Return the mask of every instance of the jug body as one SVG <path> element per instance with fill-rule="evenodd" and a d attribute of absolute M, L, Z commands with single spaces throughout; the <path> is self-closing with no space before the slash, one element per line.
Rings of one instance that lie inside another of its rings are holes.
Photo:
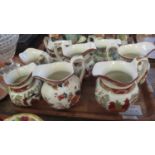
<path fill-rule="evenodd" d="M 39 80 L 32 77 L 32 73 L 36 66 L 35 64 L 31 63 L 31 64 L 23 66 L 12 71 L 7 74 L 4 75 L 4 80 L 8 87 L 9 95 L 11 100 L 15 105 L 20 106 L 31 106 L 34 100 L 39 100 L 41 96 L 40 92 L 41 90 L 42 82 Z"/>

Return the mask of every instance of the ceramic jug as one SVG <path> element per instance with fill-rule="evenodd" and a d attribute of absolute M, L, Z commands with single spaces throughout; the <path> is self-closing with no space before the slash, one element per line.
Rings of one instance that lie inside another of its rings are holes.
<path fill-rule="evenodd" d="M 60 40 L 52 41 L 51 38 L 47 37 L 44 38 L 44 43 L 46 50 L 48 53 L 53 59 L 53 61 L 58 61 L 62 59 L 63 57 L 62 50 L 61 46 L 64 45 L 64 46 L 68 46 L 72 45 L 72 41 L 70 40 Z"/>
<path fill-rule="evenodd" d="M 40 92 L 42 84 L 43 83 L 39 80 L 32 77 L 32 73 L 35 69 L 36 68 L 36 64 L 32 63 L 31 64 L 23 66 L 9 72 L 10 73 L 4 74 L 4 80 L 8 87 L 9 94 L 12 102 L 16 105 L 21 106 L 31 106 L 33 101 L 35 100 L 39 100 L 41 95 Z"/>
<path fill-rule="evenodd" d="M 93 54 L 96 50 L 96 47 L 94 43 L 88 42 L 90 43 L 75 44 L 67 47 L 63 45 L 62 46 L 62 51 L 64 58 L 65 56 L 65 61 L 70 61 L 72 57 L 74 57 L 76 55 L 80 55 L 84 58 L 85 66 L 85 77 L 89 77 L 91 75 L 92 69 L 95 63 L 94 57 Z M 80 72 L 81 66 L 81 64 L 76 63 L 75 72 Z"/>
<path fill-rule="evenodd" d="M 97 50 L 94 54 L 95 60 L 97 62 L 103 61 L 116 60 L 118 59 L 118 54 L 117 49 L 118 51 L 118 46 L 121 45 L 121 40 L 119 39 L 105 39 L 93 37 L 94 38 L 90 38 L 89 37 L 88 42 L 91 41 L 93 41 L 95 43 Z"/>
<path fill-rule="evenodd" d="M 19 57 L 21 61 L 25 64 L 33 63 L 40 64 L 44 64 L 49 63 L 53 61 L 52 58 L 47 54 L 49 53 L 44 52 L 44 51 L 33 48 L 29 48 L 27 49 L 23 52 L 19 54 Z"/>
<path fill-rule="evenodd" d="M 94 67 L 92 72 L 95 77 L 97 77 L 95 93 L 95 96 L 98 103 L 104 107 L 107 111 L 114 112 L 123 112 L 127 110 L 130 104 L 134 104 L 137 99 L 138 99 L 139 93 L 139 89 L 137 83 L 138 76 L 137 67 L 137 63 L 135 59 L 131 62 L 120 61 L 118 60 L 116 61 L 110 61 L 100 62 L 96 63 Z M 124 79 L 119 79 L 118 76 L 119 74 L 120 78 L 125 77 Z M 128 76 L 123 76 L 123 75 L 127 75 Z M 100 67 L 103 66 L 105 67 Z"/>
<path fill-rule="evenodd" d="M 41 65 L 37 66 L 37 67 L 33 73 L 33 77 L 40 79 L 43 81 L 44 81 L 44 83 L 42 87 L 41 92 L 43 98 L 49 105 L 55 109 L 68 109 L 74 105 L 79 101 L 80 97 L 81 85 L 85 70 L 85 66 L 84 61 L 82 56 L 74 56 L 71 60 L 71 62 L 64 62 L 66 61 L 57 62 L 50 64 Z M 74 71 L 74 66 L 76 62 L 81 62 L 82 71 L 77 76 Z M 63 74 L 61 73 L 65 74 L 63 76 L 59 76 Z M 58 74 L 57 75 L 57 76 L 54 75 Z"/>
<path fill-rule="evenodd" d="M 140 83 L 140 84 L 144 83 L 147 77 L 150 67 L 150 65 L 148 59 L 148 55 L 154 51 L 155 51 L 155 45 L 153 43 L 147 42 L 142 42 L 140 43 L 134 44 L 130 44 L 121 46 L 118 48 L 118 52 L 120 56 L 120 59 L 126 61 L 130 62 L 135 58 L 136 58 L 138 67 L 138 72 L 141 78 L 139 79 Z"/>

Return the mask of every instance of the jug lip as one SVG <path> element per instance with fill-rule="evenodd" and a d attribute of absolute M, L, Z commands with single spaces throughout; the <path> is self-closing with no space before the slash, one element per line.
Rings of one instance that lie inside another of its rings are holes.
<path fill-rule="evenodd" d="M 92 49 L 89 49 L 81 53 L 77 53 L 74 55 L 80 55 L 84 56 L 93 51 L 93 50 L 97 50 L 94 48 L 90 48 Z M 64 55 L 64 57 L 69 59 L 73 57 L 74 56 L 68 56 Z"/>
<path fill-rule="evenodd" d="M 45 81 L 50 84 L 50 83 L 54 83 L 57 84 L 62 83 L 67 80 L 75 74 L 73 73 L 70 74 L 70 75 L 61 80 L 53 80 L 46 78 L 40 77 L 35 75 L 35 76 L 32 77 Z"/>
<path fill-rule="evenodd" d="M 9 84 L 6 83 L 7 86 L 13 87 L 17 87 L 23 85 L 25 83 L 31 78 L 32 74 L 31 72 L 30 74 L 25 77 L 27 78 L 24 78 L 21 82 L 14 84 L 15 83 Z"/>
<path fill-rule="evenodd" d="M 104 75 L 105 76 L 100 75 L 97 77 L 99 77 L 106 80 L 111 82 L 118 86 L 121 86 L 119 87 L 124 86 L 122 87 L 128 86 L 135 82 L 138 78 L 138 75 L 136 78 L 129 82 L 124 83 L 117 80 L 114 80 Z"/>
<path fill-rule="evenodd" d="M 119 53 L 120 56 L 125 59 L 129 61 L 132 61 L 134 58 L 130 58 L 123 55 Z M 137 61 L 138 60 L 145 58 L 148 58 L 148 56 L 151 52 L 150 53 L 144 56 L 140 56 L 136 57 Z"/>
<path fill-rule="evenodd" d="M 31 64 L 21 66 L 21 67 L 15 69 L 6 74 L 3 75 L 3 78 L 7 86 L 13 87 L 17 87 L 22 85 L 26 83 L 24 82 L 26 82 L 31 78 L 33 73 L 33 68 L 32 69 L 31 71 L 30 69 L 30 72 L 26 75 L 25 76 L 25 77 L 21 82 L 15 83 L 11 80 L 12 81 L 8 80 L 12 78 L 12 74 L 17 74 L 20 69 L 24 69 L 24 68 L 29 66 L 32 67 L 37 67 L 36 66 L 36 64 L 34 63 L 29 63 Z"/>

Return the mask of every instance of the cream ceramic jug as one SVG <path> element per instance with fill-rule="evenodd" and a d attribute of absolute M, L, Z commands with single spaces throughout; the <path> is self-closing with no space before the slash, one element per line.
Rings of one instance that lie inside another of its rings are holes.
<path fill-rule="evenodd" d="M 43 83 L 39 80 L 32 77 L 32 72 L 36 69 L 36 65 L 33 63 L 31 63 L 31 64 L 23 66 L 9 72 L 10 73 L 4 74 L 4 80 L 8 87 L 9 94 L 12 102 L 16 105 L 21 106 L 31 106 L 33 101 L 35 100 L 39 100 L 41 95 L 40 92 L 42 84 Z"/>
<path fill-rule="evenodd" d="M 66 61 L 57 62 L 50 64 L 41 65 L 37 66 L 37 67 L 33 73 L 33 77 L 40 79 L 44 82 L 41 92 L 43 98 L 49 105 L 55 109 L 68 109 L 74 105 L 79 101 L 80 97 L 81 85 L 85 70 L 85 66 L 84 61 L 82 56 L 74 56 L 71 60 L 71 62 L 64 62 Z M 77 76 L 74 71 L 74 66 L 76 62 L 81 62 L 82 71 Z"/>
<path fill-rule="evenodd" d="M 76 55 L 79 55 L 83 57 L 84 58 L 85 66 L 85 77 L 89 77 L 91 75 L 92 69 L 95 63 L 94 57 L 93 54 L 96 50 L 96 48 L 95 44 L 90 42 L 91 43 L 87 43 L 75 44 L 67 47 L 63 45 L 62 46 L 62 51 L 63 55 L 66 59 L 64 60 L 69 61 Z M 79 72 L 81 68 L 80 66 L 81 66 L 80 64 L 76 64 L 75 71 L 75 72 Z"/>
<path fill-rule="evenodd" d="M 143 42 L 135 44 L 130 44 L 122 46 L 121 45 L 118 49 L 118 52 L 120 56 L 121 60 L 127 61 L 130 62 L 135 58 L 136 58 L 138 67 L 138 74 L 140 75 L 141 79 L 139 79 L 140 83 L 140 84 L 144 83 L 147 77 L 150 67 L 150 65 L 148 59 L 148 55 L 154 51 L 155 51 L 155 45 L 149 42 Z"/>
<path fill-rule="evenodd" d="M 96 63 L 97 62 L 104 61 L 113 60 L 117 60 L 118 58 L 118 53 L 117 51 L 120 44 L 121 46 L 121 40 L 119 39 L 107 39 L 97 38 L 93 38 L 93 42 L 95 43 L 97 50 L 94 54 L 95 58 Z M 91 39 L 87 40 L 90 41 L 91 41 Z"/>
<path fill-rule="evenodd" d="M 72 45 L 72 41 L 70 40 L 62 40 L 52 41 L 51 38 L 47 37 L 44 38 L 44 43 L 46 50 L 51 57 L 52 57 L 53 61 L 59 61 L 63 59 L 62 48 L 61 46 L 64 45 L 64 46 L 68 46 Z"/>
<path fill-rule="evenodd" d="M 27 49 L 23 52 L 19 54 L 19 57 L 24 64 L 26 64 L 33 63 L 33 62 L 37 64 L 42 64 L 51 63 L 53 61 L 51 57 L 47 54 L 49 53 L 44 52 L 44 51 L 33 48 L 29 48 Z"/>
<path fill-rule="evenodd" d="M 127 110 L 130 104 L 134 104 L 137 99 L 138 99 L 139 93 L 139 89 L 137 83 L 138 76 L 136 59 L 135 61 L 130 62 L 120 61 L 110 61 L 100 62 L 96 63 L 93 69 L 92 73 L 97 79 L 96 84 L 95 95 L 97 102 L 104 107 L 107 111 L 114 112 L 122 112 Z M 126 77 L 123 80 L 122 77 Z"/>

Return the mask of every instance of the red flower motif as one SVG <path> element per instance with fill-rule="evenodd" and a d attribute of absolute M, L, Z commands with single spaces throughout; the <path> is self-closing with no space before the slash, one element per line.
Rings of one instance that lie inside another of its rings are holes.
<path fill-rule="evenodd" d="M 30 119 L 26 116 L 22 116 L 21 119 L 21 121 L 28 121 Z"/>
<path fill-rule="evenodd" d="M 67 97 L 67 94 L 65 93 L 63 94 L 58 96 L 58 99 L 61 100 Z"/>
<path fill-rule="evenodd" d="M 125 103 L 122 107 L 122 110 L 126 111 L 128 109 L 129 105 L 129 99 L 127 99 L 126 98 Z"/>
<path fill-rule="evenodd" d="M 108 107 L 109 111 L 114 112 L 115 110 L 115 102 L 110 102 Z"/>

